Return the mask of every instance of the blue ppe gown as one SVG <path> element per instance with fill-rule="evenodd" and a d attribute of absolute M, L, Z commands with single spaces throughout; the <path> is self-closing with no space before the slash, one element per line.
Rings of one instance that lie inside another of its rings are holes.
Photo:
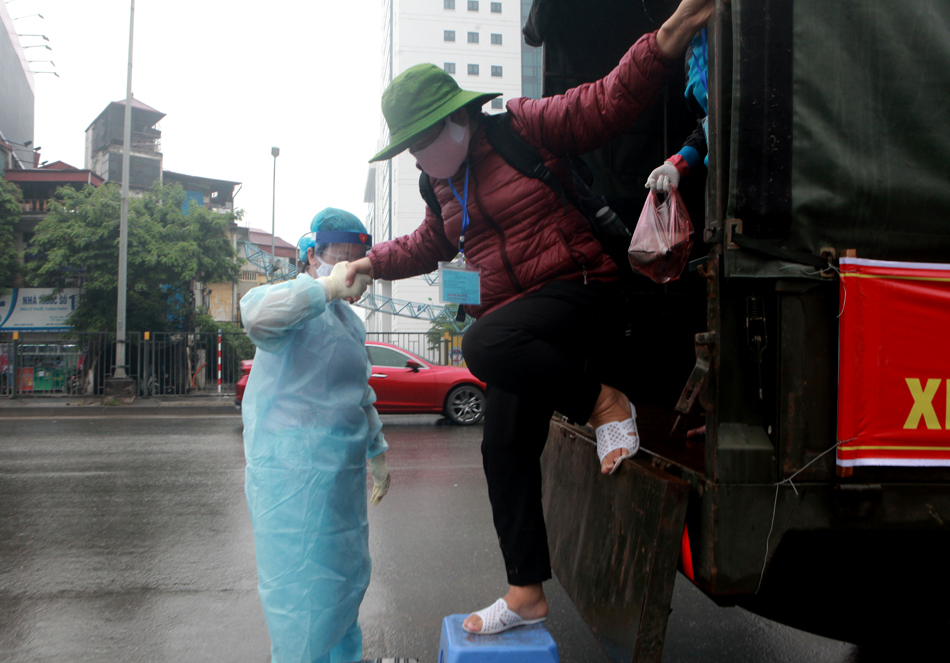
<path fill-rule="evenodd" d="M 365 347 L 365 326 L 345 301 L 327 302 L 323 285 L 304 273 L 291 281 L 252 289 L 241 300 L 242 320 L 257 350 L 242 405 L 246 462 L 246 493 L 254 534 L 260 595 L 271 640 L 273 663 L 351 663 L 362 659 L 362 635 L 357 621 L 359 608 L 369 582 L 371 570 L 368 542 L 366 460 L 388 449 L 374 405 L 375 395 L 368 382 L 372 370 Z"/>

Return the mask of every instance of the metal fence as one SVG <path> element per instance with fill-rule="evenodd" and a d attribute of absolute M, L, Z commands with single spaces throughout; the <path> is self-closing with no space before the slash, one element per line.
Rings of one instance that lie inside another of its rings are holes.
<path fill-rule="evenodd" d="M 115 370 L 115 333 L 71 333 L 51 341 L 51 334 L 17 334 L 18 338 L 0 341 L 0 396 L 102 395 L 105 378 L 112 376 Z M 128 332 L 126 342 L 126 374 L 138 382 L 143 366 L 142 347 L 142 334 Z"/>
<path fill-rule="evenodd" d="M 166 395 L 233 394 L 235 384 L 240 376 L 240 360 L 253 358 L 254 346 L 244 333 L 136 333 L 127 333 L 126 374 L 136 382 L 139 397 Z M 0 342 L 0 396 L 53 396 L 74 395 L 101 396 L 104 392 L 105 380 L 115 374 L 115 333 L 72 333 L 50 341 L 50 334 L 19 333 L 18 338 Z"/>
<path fill-rule="evenodd" d="M 214 333 L 134 332 L 127 334 L 126 372 L 136 383 L 139 397 L 233 394 L 240 375 L 240 361 L 253 358 L 256 349 L 245 333 Z M 105 379 L 113 376 L 115 368 L 115 333 L 71 333 L 58 336 L 20 332 L 14 340 L 10 334 L 0 338 L 0 396 L 103 396 Z M 415 354 L 432 363 L 444 365 L 461 364 L 461 336 L 439 337 L 423 332 L 413 333 L 368 333 L 367 340 L 389 343 Z"/>
<path fill-rule="evenodd" d="M 196 395 L 233 394 L 240 375 L 240 361 L 254 357 L 255 348 L 245 333 L 191 333 L 155 332 L 149 334 L 144 346 L 145 371 L 139 394 L 143 396 L 172 395 Z"/>
<path fill-rule="evenodd" d="M 432 363 L 440 365 L 463 365 L 461 350 L 461 335 L 457 334 L 439 336 L 430 332 L 367 332 L 367 340 L 389 343 L 406 350 Z"/>

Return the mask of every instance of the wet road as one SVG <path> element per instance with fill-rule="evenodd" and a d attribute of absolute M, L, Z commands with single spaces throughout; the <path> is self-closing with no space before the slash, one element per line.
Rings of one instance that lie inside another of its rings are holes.
<path fill-rule="evenodd" d="M 240 419 L 235 416 L 150 416 L 142 414 L 128 416 L 0 418 L 0 660 L 10 663 L 41 661 L 267 662 L 269 644 L 256 589 L 252 535 L 243 492 L 243 454 Z M 391 449 L 388 459 L 393 478 L 393 489 L 380 506 L 370 508 L 373 579 L 361 612 L 366 657 L 401 656 L 436 663 L 441 617 L 486 606 L 504 591 L 504 573 L 492 526 L 479 452 L 480 429 L 440 425 L 437 417 L 383 417 Z M 869 652 L 771 623 L 741 609 L 719 609 L 683 578 L 678 576 L 663 662 L 850 662 L 873 660 Z M 600 663 L 606 660 L 555 580 L 546 585 L 552 610 L 548 624 L 565 663 Z"/>

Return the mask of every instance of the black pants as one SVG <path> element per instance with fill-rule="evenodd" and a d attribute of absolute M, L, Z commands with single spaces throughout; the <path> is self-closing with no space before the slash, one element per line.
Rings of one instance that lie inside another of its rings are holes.
<path fill-rule="evenodd" d="M 494 522 L 505 562 L 509 585 L 522 586 L 543 582 L 552 576 L 541 502 L 542 486 L 539 460 L 547 438 L 550 418 L 555 410 L 580 423 L 587 423 L 603 383 L 611 382 L 610 364 L 617 365 L 623 331 L 619 290 L 614 284 L 553 282 L 538 291 L 510 303 L 477 320 L 463 335 L 463 353 L 470 371 L 488 384 L 482 452 Z"/>

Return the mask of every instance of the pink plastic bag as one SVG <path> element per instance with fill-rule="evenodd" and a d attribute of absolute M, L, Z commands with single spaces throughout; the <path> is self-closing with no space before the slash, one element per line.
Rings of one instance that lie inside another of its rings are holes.
<path fill-rule="evenodd" d="M 659 284 L 675 280 L 679 277 L 687 263 L 693 242 L 692 238 L 693 228 L 687 211 L 678 190 L 671 186 L 670 192 L 661 204 L 651 188 L 632 237 L 628 252 L 628 258 L 633 271 L 648 277 Z"/>

